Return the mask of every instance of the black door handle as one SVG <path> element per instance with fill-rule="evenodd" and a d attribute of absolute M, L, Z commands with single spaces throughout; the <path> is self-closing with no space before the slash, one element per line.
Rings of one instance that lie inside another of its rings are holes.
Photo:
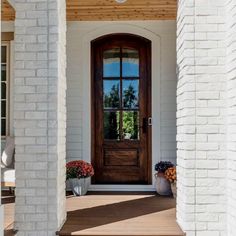
<path fill-rule="evenodd" d="M 147 118 L 143 118 L 142 131 L 143 133 L 147 133 L 148 121 L 148 119 Z"/>

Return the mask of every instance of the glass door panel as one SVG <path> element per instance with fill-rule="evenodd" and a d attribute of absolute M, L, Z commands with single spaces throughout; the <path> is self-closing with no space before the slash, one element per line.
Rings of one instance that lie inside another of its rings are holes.
<path fill-rule="evenodd" d="M 133 49 L 129 49 L 123 48 L 122 51 L 122 76 L 125 77 L 139 77 L 139 54 L 138 50 Z"/>
<path fill-rule="evenodd" d="M 113 49 L 112 49 L 104 51 L 103 56 L 103 77 L 107 78 L 112 77 L 110 78 L 116 77 L 120 77 L 120 48 L 115 48 Z"/>

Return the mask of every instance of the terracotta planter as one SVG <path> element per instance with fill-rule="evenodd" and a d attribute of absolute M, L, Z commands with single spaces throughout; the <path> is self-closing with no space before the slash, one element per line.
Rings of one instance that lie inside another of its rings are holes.
<path fill-rule="evenodd" d="M 86 195 L 87 192 L 90 184 L 90 176 L 89 178 L 85 178 L 79 179 L 76 178 L 70 179 L 69 180 L 70 187 L 72 191 L 75 196 L 81 196 Z"/>
<path fill-rule="evenodd" d="M 176 183 L 171 183 L 171 187 L 172 193 L 174 198 L 176 199 L 177 195 L 177 190 Z"/>
<path fill-rule="evenodd" d="M 156 183 L 156 190 L 158 194 L 163 196 L 167 196 L 172 194 L 170 183 L 166 178 L 165 178 L 163 173 L 157 173 L 156 175 L 155 173 Z"/>

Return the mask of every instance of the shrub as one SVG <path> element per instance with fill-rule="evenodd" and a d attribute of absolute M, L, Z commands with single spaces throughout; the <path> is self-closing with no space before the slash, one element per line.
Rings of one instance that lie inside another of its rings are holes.
<path fill-rule="evenodd" d="M 162 161 L 160 162 L 155 165 L 155 170 L 159 173 L 165 173 L 165 171 L 169 168 L 174 167 L 174 165 L 169 161 Z"/>
<path fill-rule="evenodd" d="M 165 172 L 165 178 L 172 183 L 176 182 L 177 178 L 176 171 L 176 167 L 170 167 L 172 168 L 168 168 Z"/>
<path fill-rule="evenodd" d="M 72 161 L 67 163 L 66 166 L 66 179 L 75 178 L 79 178 L 77 179 L 84 178 L 90 177 L 94 175 L 94 170 L 92 165 L 91 164 L 81 160 L 77 160 L 79 161 Z"/>

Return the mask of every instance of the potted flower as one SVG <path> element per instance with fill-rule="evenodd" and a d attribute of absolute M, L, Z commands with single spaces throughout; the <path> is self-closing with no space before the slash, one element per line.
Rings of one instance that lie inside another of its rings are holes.
<path fill-rule="evenodd" d="M 86 194 L 88 190 L 88 188 L 90 184 L 90 177 L 94 175 L 94 170 L 91 164 L 81 160 L 77 160 L 79 161 L 72 161 L 67 163 L 66 166 L 66 177 L 68 181 L 69 179 L 69 183 L 72 191 L 75 196 L 81 196 Z"/>
<path fill-rule="evenodd" d="M 155 174 L 156 182 L 156 190 L 158 194 L 163 195 L 171 195 L 171 188 L 170 183 L 165 177 L 165 171 L 169 168 L 173 167 L 174 166 L 171 162 L 167 161 L 161 161 L 155 165 L 155 170 L 158 172 Z"/>
<path fill-rule="evenodd" d="M 177 194 L 176 181 L 177 183 L 176 167 L 170 167 L 172 168 L 168 168 L 165 172 L 165 175 L 166 179 L 170 182 L 171 186 L 171 188 L 174 198 L 176 198 Z"/>

